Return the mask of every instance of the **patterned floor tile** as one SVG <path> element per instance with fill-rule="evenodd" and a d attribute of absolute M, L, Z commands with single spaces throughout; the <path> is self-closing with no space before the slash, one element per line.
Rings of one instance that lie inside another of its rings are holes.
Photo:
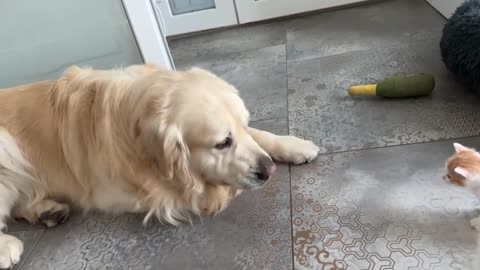
<path fill-rule="evenodd" d="M 182 65 L 177 65 L 177 69 L 185 69 L 192 66 L 196 66 L 204 68 L 211 71 L 235 86 L 239 91 L 247 106 L 251 113 L 251 121 L 287 117 L 286 100 L 286 72 L 285 45 L 277 45 L 269 47 L 230 54 L 219 59 L 200 60 L 196 58 L 192 58 L 189 62 Z"/>
<path fill-rule="evenodd" d="M 479 200 L 471 193 L 446 183 L 440 178 L 445 172 L 443 167 L 446 159 L 453 153 L 452 141 L 439 142 L 324 155 L 314 162 L 305 166 L 291 167 L 292 189 L 294 263 L 297 270 L 316 269 L 429 269 L 470 269 L 470 262 L 475 248 L 478 235 L 469 225 L 469 219 L 480 214 L 476 209 L 480 207 Z M 460 140 L 470 146 L 480 146 L 480 138 Z"/>
<path fill-rule="evenodd" d="M 280 165 L 277 174 L 264 188 L 244 193 L 224 212 L 212 219 L 197 221 L 192 226 L 187 225 L 176 228 L 165 226 L 152 222 L 145 227 L 141 226 L 142 216 L 137 215 L 111 216 L 95 213 L 86 217 L 75 215 L 63 225 L 46 230 L 44 235 L 34 251 L 25 263 L 23 269 L 41 270 L 46 269 L 78 270 L 83 269 L 160 269 L 164 270 L 185 269 L 291 269 L 292 263 L 289 176 L 288 166 Z M 254 123 L 253 126 L 283 134 L 287 132 L 287 119 L 276 119 Z"/>
<path fill-rule="evenodd" d="M 388 0 L 386 1 L 379 1 L 356 7 L 302 17 L 287 23 L 287 58 L 289 62 L 339 54 L 352 51 L 357 51 L 375 48 L 382 48 L 402 45 L 403 43 L 427 40 L 433 37 L 438 37 L 441 32 L 445 19 L 440 15 L 423 0 Z"/>
<path fill-rule="evenodd" d="M 438 38 L 420 43 L 412 43 L 396 48 L 373 49 L 330 56 L 288 64 L 288 95 L 290 132 L 313 140 L 320 145 L 324 153 L 420 142 L 476 135 L 480 134 L 480 115 L 479 98 L 459 85 L 448 72 L 442 63 L 438 46 Z M 411 99 L 389 99 L 373 97 L 351 97 L 346 93 L 350 85 L 373 83 L 393 75 L 418 73 L 423 72 L 434 74 L 436 86 L 431 96 Z"/>

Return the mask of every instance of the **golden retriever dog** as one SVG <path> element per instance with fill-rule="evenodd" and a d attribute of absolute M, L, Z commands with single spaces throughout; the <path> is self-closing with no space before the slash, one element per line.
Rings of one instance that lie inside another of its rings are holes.
<path fill-rule="evenodd" d="M 319 148 L 312 143 L 292 136 L 279 136 L 249 127 L 249 113 L 234 87 L 211 73 L 197 68 L 181 72 L 164 70 L 152 65 L 136 65 L 117 70 L 97 70 L 72 67 L 66 70 L 60 79 L 41 82 L 0 90 L 0 229 L 5 229 L 7 217 L 22 218 L 32 223 L 42 222 L 49 227 L 65 222 L 72 206 L 87 210 L 94 209 L 111 213 L 134 212 L 146 212 L 145 222 L 151 217 L 175 225 L 193 215 L 212 215 L 224 209 L 232 198 L 244 190 L 261 187 L 277 169 L 271 159 L 298 164 L 311 161 L 317 156 Z M 9 268 L 18 262 L 23 251 L 23 243 L 13 236 L 0 232 L 0 268 Z"/>

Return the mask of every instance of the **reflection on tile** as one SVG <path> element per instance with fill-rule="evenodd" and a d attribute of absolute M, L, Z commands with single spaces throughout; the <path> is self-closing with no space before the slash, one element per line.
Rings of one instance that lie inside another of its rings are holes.
<path fill-rule="evenodd" d="M 211 60 L 193 63 L 197 66 L 211 71 L 236 87 L 239 91 L 247 106 L 250 111 L 252 121 L 285 117 L 287 116 L 286 101 L 286 74 L 285 45 L 279 45 L 270 47 L 231 54 L 217 61 Z M 192 63 L 185 66 L 177 66 L 178 69 L 187 69 Z"/>
<path fill-rule="evenodd" d="M 24 251 L 21 258 L 21 261 L 13 268 L 14 270 L 18 269 L 22 269 L 22 266 L 27 258 L 28 258 L 33 249 L 34 249 L 35 245 L 42 235 L 43 234 L 43 230 L 31 230 L 27 231 L 22 231 L 10 232 L 8 233 L 16 237 L 22 241 L 24 246 Z"/>
<path fill-rule="evenodd" d="M 287 58 L 289 62 L 339 54 L 352 51 L 357 51 L 374 48 L 383 48 L 401 45 L 410 42 L 429 40 L 440 35 L 445 19 L 440 15 L 423 0 L 389 0 L 336 11 L 321 13 L 293 20 L 287 24 Z"/>
<path fill-rule="evenodd" d="M 441 179 L 444 173 L 444 162 L 453 152 L 452 141 L 439 142 L 325 155 L 309 165 L 292 168 L 292 180 L 294 261 L 295 269 L 444 269 L 470 269 L 469 264 L 476 245 L 477 233 L 469 226 L 469 219 L 480 214 L 474 209 L 480 207 L 479 200 L 471 193 L 466 190 L 451 186 Z M 461 140 L 468 145 L 480 147 L 480 138 Z"/>
<path fill-rule="evenodd" d="M 442 139 L 476 135 L 480 134 L 480 115 L 479 98 L 458 85 L 442 64 L 438 47 L 438 40 L 431 40 L 427 42 L 406 45 L 401 48 L 374 49 L 325 57 L 288 64 L 288 95 L 290 130 L 294 134 L 314 140 L 322 147 L 322 152 L 326 153 L 392 145 L 423 142 Z M 431 96 L 411 99 L 387 99 L 375 97 L 358 98 L 348 96 L 347 90 L 350 85 L 373 83 L 393 75 L 418 73 L 419 72 L 433 73 L 436 80 L 436 88 Z"/>
<path fill-rule="evenodd" d="M 202 62 L 220 60 L 231 54 L 241 53 L 240 52 L 258 49 L 271 46 L 285 44 L 286 37 L 284 23 L 282 22 L 274 22 L 274 23 L 246 25 L 223 30 L 218 30 L 198 35 L 187 37 L 177 38 L 169 41 L 172 55 L 177 66 L 193 65 L 197 65 Z"/>
<path fill-rule="evenodd" d="M 46 230 L 44 236 L 35 250 L 25 263 L 24 269 L 40 270 L 47 269 L 159 269 L 167 270 L 172 269 L 290 269 L 292 264 L 289 177 L 288 166 L 280 165 L 276 177 L 268 182 L 265 187 L 258 190 L 245 192 L 224 212 L 214 218 L 196 222 L 193 226 L 187 225 L 176 228 L 165 226 L 152 222 L 145 227 L 141 226 L 142 216 L 136 215 L 126 215 L 117 217 L 100 214 L 92 214 L 85 218 L 76 214 L 66 223 L 54 228 Z M 285 134 L 287 130 L 287 119 L 277 119 L 251 123 L 255 127 Z"/>

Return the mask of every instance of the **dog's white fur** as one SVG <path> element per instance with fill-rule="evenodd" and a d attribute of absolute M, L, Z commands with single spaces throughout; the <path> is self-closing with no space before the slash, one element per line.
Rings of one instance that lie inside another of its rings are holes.
<path fill-rule="evenodd" d="M 146 212 L 146 220 L 152 216 L 175 225 L 181 220 L 188 219 L 190 214 L 209 215 L 223 210 L 231 199 L 244 189 L 256 188 L 265 182 L 257 177 L 265 161 L 270 164 L 272 159 L 299 164 L 310 161 L 317 156 L 318 148 L 313 143 L 290 136 L 280 136 L 248 127 L 249 115 L 235 88 L 209 72 L 197 68 L 182 72 L 166 71 L 152 65 L 138 65 L 119 70 L 103 71 L 70 67 L 59 80 L 46 81 L 0 90 L 0 229 L 5 229 L 7 217 L 23 218 L 33 223 L 40 221 L 51 227 L 63 221 L 68 216 L 69 204 L 85 209 L 97 209 L 109 212 Z M 0 233 L 0 268 L 9 268 L 19 261 L 23 248 L 21 241 L 10 235 Z M 231 143 L 223 144 L 229 138 Z"/>

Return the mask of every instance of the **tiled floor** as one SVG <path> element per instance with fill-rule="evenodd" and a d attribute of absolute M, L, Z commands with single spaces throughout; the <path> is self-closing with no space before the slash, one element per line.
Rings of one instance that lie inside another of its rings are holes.
<path fill-rule="evenodd" d="M 145 228 L 141 226 L 141 217 L 130 215 L 117 217 L 94 213 L 87 217 L 75 216 L 64 225 L 47 230 L 17 224 L 11 227 L 15 234 L 26 241 L 26 250 L 21 269 L 268 269 L 440 269 L 474 269 L 469 266 L 478 235 L 469 226 L 469 218 L 476 216 L 480 205 L 473 195 L 463 190 L 449 186 L 441 180 L 445 160 L 453 151 L 452 142 L 457 141 L 480 148 L 480 99 L 459 86 L 445 69 L 441 61 L 438 45 L 444 19 L 422 0 L 389 0 L 363 6 L 263 24 L 252 25 L 175 40 L 171 44 L 176 65 L 180 69 L 196 66 L 207 68 L 237 86 L 251 111 L 254 126 L 279 133 L 289 132 L 315 141 L 321 147 L 322 155 L 312 164 L 290 167 L 282 165 L 275 178 L 263 189 L 245 193 L 218 217 L 188 226 L 174 228 L 152 223 Z M 390 75 L 429 71 L 435 75 L 437 86 L 432 96 L 412 99 L 350 98 L 345 93 L 350 84 L 374 82 Z"/>

